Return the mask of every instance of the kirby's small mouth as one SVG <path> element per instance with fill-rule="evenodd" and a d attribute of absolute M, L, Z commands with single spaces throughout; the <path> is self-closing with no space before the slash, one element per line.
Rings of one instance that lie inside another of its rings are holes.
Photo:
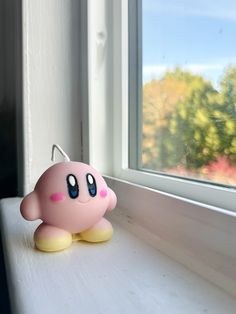
<path fill-rule="evenodd" d="M 85 200 L 80 201 L 82 200 L 78 200 L 76 201 L 80 204 L 86 204 L 91 200 L 89 199 Z"/>

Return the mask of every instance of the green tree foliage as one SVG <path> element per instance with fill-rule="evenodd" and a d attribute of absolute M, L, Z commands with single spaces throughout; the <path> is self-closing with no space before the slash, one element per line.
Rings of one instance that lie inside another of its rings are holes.
<path fill-rule="evenodd" d="M 232 161 L 236 164 L 236 67 L 229 66 L 226 70 L 223 78 L 221 82 L 221 97 L 218 110 L 224 118 L 224 123 L 219 124 L 219 128 L 221 136 L 221 145 L 219 153 L 223 155 L 229 156 Z"/>
<path fill-rule="evenodd" d="M 144 86 L 143 95 L 143 167 L 151 169 L 163 169 L 172 168 L 180 165 L 188 169 L 198 169 L 217 159 L 221 155 L 228 156 L 236 162 L 236 139 L 235 135 L 236 125 L 236 68 L 230 67 L 225 73 L 221 83 L 221 90 L 216 92 L 211 83 L 202 77 L 177 68 L 172 72 L 167 72 L 161 80 L 153 80 Z"/>

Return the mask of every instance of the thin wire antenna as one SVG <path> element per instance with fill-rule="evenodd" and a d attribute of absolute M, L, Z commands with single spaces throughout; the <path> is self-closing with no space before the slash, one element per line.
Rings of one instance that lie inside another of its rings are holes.
<path fill-rule="evenodd" d="M 55 159 L 55 149 L 57 149 L 61 154 L 64 158 L 64 162 L 65 161 L 67 162 L 71 160 L 70 159 L 69 157 L 60 146 L 61 145 L 55 144 L 53 144 L 52 147 L 52 151 L 51 160 L 54 161 Z"/>

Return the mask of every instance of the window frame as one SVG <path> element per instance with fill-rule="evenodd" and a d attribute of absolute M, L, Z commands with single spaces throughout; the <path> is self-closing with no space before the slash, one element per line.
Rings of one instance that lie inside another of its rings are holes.
<path fill-rule="evenodd" d="M 143 91 L 142 90 L 142 0 L 129 0 L 128 3 L 128 45 L 127 43 L 128 51 L 128 86 L 129 112 L 128 110 L 129 118 L 128 116 L 129 124 L 129 158 L 128 156 L 129 164 L 130 169 L 141 169 L 142 167 L 142 106 Z"/>
<path fill-rule="evenodd" d="M 140 160 L 137 158 L 129 158 L 129 154 L 132 149 L 133 155 L 140 153 L 141 149 L 140 136 L 135 135 L 133 130 L 140 130 L 141 126 L 137 122 L 137 117 L 141 118 L 140 105 L 136 105 L 138 100 L 140 104 L 141 96 L 140 90 L 135 93 L 134 88 L 140 85 L 140 62 L 141 54 L 136 54 L 136 61 L 134 52 L 138 47 L 140 50 L 140 39 L 134 32 L 134 25 L 137 25 L 137 20 L 135 23 L 134 12 L 140 16 L 140 8 L 134 5 L 133 8 L 131 24 L 131 31 L 129 27 L 128 17 L 129 15 L 127 1 L 121 0 L 113 3 L 113 10 L 116 12 L 113 25 L 114 44 L 115 48 L 113 58 L 117 61 L 113 63 L 113 94 L 114 114 L 113 118 L 114 124 L 114 167 L 113 174 L 115 177 L 158 190 L 205 204 L 226 210 L 235 211 L 236 195 L 236 189 L 207 182 L 195 181 L 188 178 L 182 178 L 162 173 L 157 173 L 131 169 L 132 168 L 140 169 Z M 132 46 L 130 56 L 127 52 L 130 38 Z M 141 0 L 129 2 L 129 6 L 136 2 L 140 7 Z M 129 59 L 133 60 L 129 67 Z M 132 112 L 131 119 L 128 115 Z M 129 136 L 133 137 L 131 142 Z M 132 69 L 135 65 L 137 69 Z"/>

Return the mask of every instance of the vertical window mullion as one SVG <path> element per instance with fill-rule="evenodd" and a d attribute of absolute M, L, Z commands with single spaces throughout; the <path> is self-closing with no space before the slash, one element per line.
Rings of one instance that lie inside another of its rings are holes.
<path fill-rule="evenodd" d="M 129 167 L 133 169 L 142 169 L 142 0 L 130 0 L 128 9 L 129 13 L 129 72 Z"/>

